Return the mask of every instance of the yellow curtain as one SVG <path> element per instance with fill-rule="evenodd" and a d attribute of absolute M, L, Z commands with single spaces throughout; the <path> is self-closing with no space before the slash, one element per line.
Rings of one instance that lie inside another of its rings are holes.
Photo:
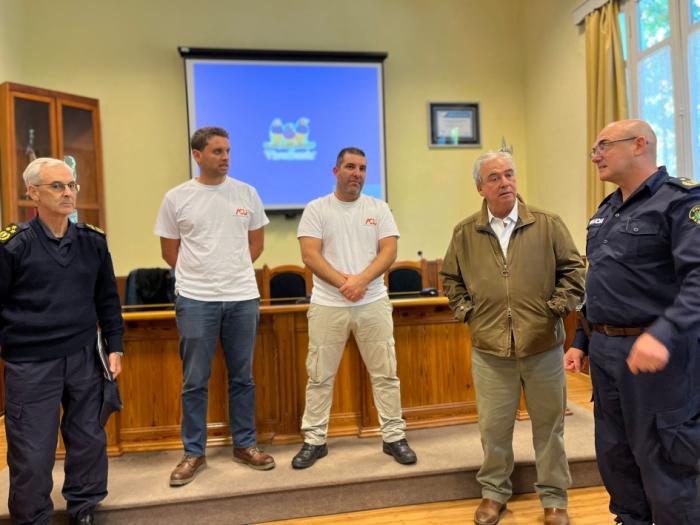
<path fill-rule="evenodd" d="M 628 113 L 625 70 L 622 48 L 621 34 L 618 19 L 618 0 L 611 0 L 605 5 L 586 16 L 585 23 L 587 77 L 587 134 L 589 148 L 593 145 L 600 130 L 610 122 L 627 118 Z M 613 184 L 600 182 L 595 166 L 589 162 L 587 174 L 588 178 L 587 209 L 589 218 L 594 213 L 602 199 L 616 188 Z"/>

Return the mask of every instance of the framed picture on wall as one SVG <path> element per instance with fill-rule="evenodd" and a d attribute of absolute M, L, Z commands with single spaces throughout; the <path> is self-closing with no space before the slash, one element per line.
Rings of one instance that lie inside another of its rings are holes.
<path fill-rule="evenodd" d="M 480 127 L 479 104 L 475 103 L 455 102 L 457 103 L 428 102 L 429 122 L 429 147 L 438 148 L 480 147 L 481 143 L 480 138 Z"/>

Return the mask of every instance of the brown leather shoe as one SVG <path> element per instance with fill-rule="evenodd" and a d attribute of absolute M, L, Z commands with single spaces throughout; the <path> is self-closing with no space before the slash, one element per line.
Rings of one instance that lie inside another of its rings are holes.
<path fill-rule="evenodd" d="M 544 519 L 545 525 L 570 525 L 570 522 L 567 510 L 566 509 L 552 508 L 544 508 Z"/>
<path fill-rule="evenodd" d="M 499 522 L 502 515 L 506 509 L 506 504 L 488 498 L 484 498 L 476 510 L 474 517 L 474 520 L 477 525 L 495 525 Z"/>
<path fill-rule="evenodd" d="M 273 469 L 275 466 L 274 458 L 257 447 L 249 447 L 247 448 L 234 448 L 233 453 L 233 461 L 247 465 L 256 470 L 266 470 Z"/>
<path fill-rule="evenodd" d="M 174 470 L 172 472 L 170 478 L 170 486 L 179 486 L 184 485 L 193 481 L 197 473 L 206 467 L 206 460 L 205 456 L 196 456 L 185 454 Z"/>

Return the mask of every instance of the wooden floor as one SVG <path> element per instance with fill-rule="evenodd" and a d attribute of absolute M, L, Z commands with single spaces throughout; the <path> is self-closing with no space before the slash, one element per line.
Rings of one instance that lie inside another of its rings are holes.
<path fill-rule="evenodd" d="M 473 523 L 472 518 L 480 500 L 472 499 L 390 508 L 311 518 L 277 521 L 274 525 L 341 525 L 345 524 L 362 525 L 445 525 Z M 613 517 L 608 511 L 608 495 L 603 486 L 569 490 L 569 513 L 573 525 L 605 525 L 613 522 Z M 500 521 L 500 525 L 533 525 L 543 523 L 543 512 L 536 494 L 515 495 L 508 504 L 508 509 Z M 568 398 L 570 402 L 592 410 L 590 378 L 582 374 L 568 374 Z"/>
<path fill-rule="evenodd" d="M 577 374 L 567 372 L 567 397 L 569 402 L 593 411 L 593 404 L 591 400 L 591 394 L 592 390 L 590 376 L 581 373 Z"/>
<path fill-rule="evenodd" d="M 480 499 L 434 503 L 382 509 L 335 515 L 274 522 L 274 525 L 420 525 L 461 525 L 473 523 L 473 516 Z M 614 517 L 607 511 L 608 495 L 604 488 L 600 487 L 569 490 L 569 514 L 573 525 L 605 525 L 613 523 Z M 536 494 L 513 496 L 508 504 L 508 508 L 498 525 L 534 525 L 543 523 L 543 511 Z"/>

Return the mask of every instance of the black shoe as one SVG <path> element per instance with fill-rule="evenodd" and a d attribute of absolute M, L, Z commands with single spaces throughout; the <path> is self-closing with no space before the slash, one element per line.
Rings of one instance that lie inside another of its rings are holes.
<path fill-rule="evenodd" d="M 310 467 L 315 463 L 317 459 L 324 457 L 328 454 L 327 446 L 326 444 L 320 445 L 313 445 L 306 443 L 304 443 L 300 451 L 295 456 L 292 461 L 293 468 L 298 469 L 302 469 Z"/>
<path fill-rule="evenodd" d="M 406 439 L 402 439 L 391 443 L 383 442 L 383 452 L 389 455 L 392 455 L 397 462 L 401 464 L 413 464 L 417 462 L 417 457 L 415 453 L 408 444 Z"/>
<path fill-rule="evenodd" d="M 94 517 L 92 511 L 84 514 L 78 517 L 71 516 L 69 520 L 70 525 L 94 525 Z"/>

